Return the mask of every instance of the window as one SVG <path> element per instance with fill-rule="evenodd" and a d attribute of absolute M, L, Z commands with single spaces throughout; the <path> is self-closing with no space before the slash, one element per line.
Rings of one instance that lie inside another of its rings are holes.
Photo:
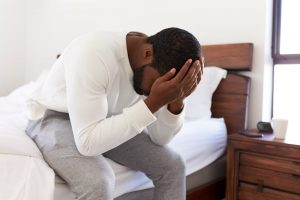
<path fill-rule="evenodd" d="M 285 118 L 289 119 L 289 132 L 291 130 L 300 132 L 300 26 L 298 25 L 300 17 L 300 0 L 274 0 L 273 21 L 273 45 L 272 53 L 274 64 L 274 77 L 273 100 L 273 117 L 280 118 Z"/>

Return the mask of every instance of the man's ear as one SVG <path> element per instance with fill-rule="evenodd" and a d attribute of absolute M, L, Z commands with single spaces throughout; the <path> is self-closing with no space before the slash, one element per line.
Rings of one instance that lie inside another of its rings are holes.
<path fill-rule="evenodd" d="M 152 62 L 153 58 L 153 46 L 149 44 L 147 44 L 145 45 L 144 54 L 144 59 L 148 61 Z"/>

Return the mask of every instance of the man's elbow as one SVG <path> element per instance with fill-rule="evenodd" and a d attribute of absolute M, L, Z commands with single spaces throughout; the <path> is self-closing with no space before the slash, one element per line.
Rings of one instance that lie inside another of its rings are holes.
<path fill-rule="evenodd" d="M 93 155 L 92 155 L 88 149 L 79 145 L 77 147 L 78 152 L 82 155 L 85 156 L 95 156 Z"/>
<path fill-rule="evenodd" d="M 78 140 L 80 141 L 76 142 L 76 146 L 78 151 L 81 155 L 90 157 L 99 155 L 100 154 L 94 151 L 91 151 L 91 148 L 89 144 L 85 142 Z"/>

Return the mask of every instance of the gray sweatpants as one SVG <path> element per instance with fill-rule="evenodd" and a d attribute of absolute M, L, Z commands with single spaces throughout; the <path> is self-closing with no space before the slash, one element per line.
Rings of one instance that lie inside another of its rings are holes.
<path fill-rule="evenodd" d="M 68 114 L 47 110 L 43 118 L 37 121 L 33 121 L 29 122 L 26 132 L 35 142 L 41 151 L 47 163 L 53 168 L 56 173 L 66 181 L 79 200 L 112 200 L 115 181 L 115 176 L 112 169 L 104 157 L 109 158 L 114 161 L 129 168 L 143 172 L 152 180 L 155 186 L 153 196 L 146 198 L 153 200 L 186 200 L 185 194 L 186 192 L 185 168 L 184 163 L 179 155 L 174 152 L 167 147 L 162 147 L 153 143 L 147 134 L 143 133 L 139 134 L 130 140 L 111 150 L 97 157 L 89 157 L 81 155 L 76 148 Z"/>

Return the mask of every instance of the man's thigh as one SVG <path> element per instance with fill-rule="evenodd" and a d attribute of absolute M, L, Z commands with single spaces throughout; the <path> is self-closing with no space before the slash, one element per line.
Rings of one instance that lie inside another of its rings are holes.
<path fill-rule="evenodd" d="M 70 120 L 67 114 L 48 110 L 40 121 L 31 121 L 26 131 L 29 136 L 34 140 L 41 151 L 45 160 L 55 172 L 65 180 L 70 186 L 73 191 L 77 193 L 81 193 L 93 186 L 109 184 L 113 187 L 115 179 L 114 174 L 112 169 L 106 160 L 102 155 L 95 157 L 89 157 L 81 155 L 77 149 L 75 143 Z M 105 184 L 101 184 L 101 182 L 105 182 Z"/>

